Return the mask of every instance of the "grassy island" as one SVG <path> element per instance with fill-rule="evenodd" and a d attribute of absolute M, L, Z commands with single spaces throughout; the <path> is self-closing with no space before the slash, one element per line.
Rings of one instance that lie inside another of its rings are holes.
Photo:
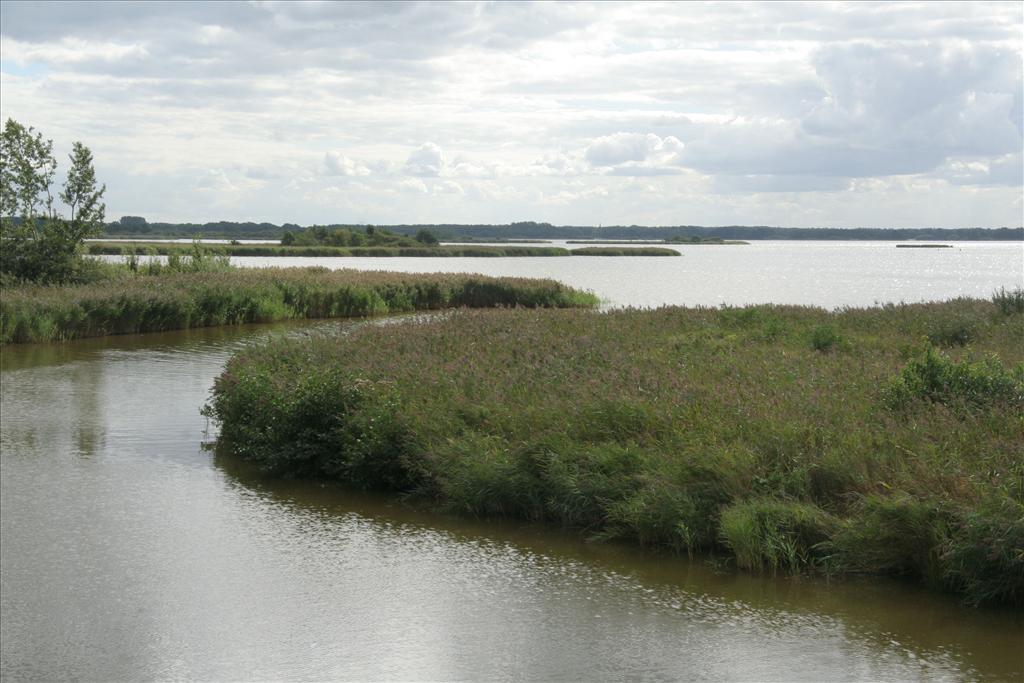
<path fill-rule="evenodd" d="M 240 352 L 217 381 L 207 412 L 221 423 L 221 444 L 275 476 L 331 478 L 356 487 L 402 492 L 451 510 L 482 516 L 504 515 L 568 525 L 600 538 L 621 537 L 682 552 L 713 553 L 749 570 L 900 575 L 961 594 L 971 603 L 1024 604 L 1024 314 L 1024 294 L 1003 292 L 991 301 L 963 299 L 940 303 L 829 311 L 806 307 L 772 306 L 613 311 L 463 311 L 439 320 L 366 327 L 349 336 L 278 340 Z"/>
<path fill-rule="evenodd" d="M 673 249 L 596 247 L 571 249 L 541 246 L 419 245 L 390 246 L 279 245 L 271 244 L 247 244 L 203 245 L 211 253 L 224 256 L 359 257 L 536 257 L 595 256 L 679 256 Z M 84 248 L 89 255 L 141 256 L 189 255 L 195 248 L 189 244 L 148 242 L 90 242 Z"/>
<path fill-rule="evenodd" d="M 738 240 L 727 240 L 715 237 L 670 237 L 665 239 L 655 240 L 606 240 L 602 239 L 586 240 L 567 240 L 567 244 L 588 244 L 597 245 L 601 244 L 626 245 L 688 245 L 749 245 L 749 242 Z"/>
<path fill-rule="evenodd" d="M 522 306 L 529 307 L 595 306 L 598 298 L 552 281 L 459 274 L 407 274 L 307 268 L 232 269 L 228 264 L 213 262 L 196 272 L 175 272 L 163 266 L 152 267 L 158 274 L 133 273 L 126 268 L 110 267 L 106 277 L 92 283 L 57 285 L 11 285 L 0 290 L 0 343 L 66 340 L 87 337 L 302 318 L 352 317 L 454 307 Z"/>

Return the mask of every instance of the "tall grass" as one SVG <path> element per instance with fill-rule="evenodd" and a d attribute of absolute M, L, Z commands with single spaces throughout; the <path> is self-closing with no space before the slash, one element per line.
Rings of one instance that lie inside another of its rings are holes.
<path fill-rule="evenodd" d="M 992 302 L 997 306 L 1001 313 L 1007 316 L 1024 313 L 1024 289 L 1018 287 L 1012 290 L 1008 290 L 1001 288 L 992 294 Z"/>
<path fill-rule="evenodd" d="M 1024 364 L 1017 314 L 1006 318 L 992 301 L 961 299 L 950 302 L 838 311 L 778 306 L 614 311 L 466 311 L 439 321 L 415 321 L 359 331 L 349 337 L 275 341 L 236 355 L 217 382 L 207 412 L 222 423 L 221 441 L 276 475 L 338 478 L 358 486 L 413 493 L 466 514 L 515 516 L 564 524 L 601 537 L 622 537 L 683 552 L 720 552 L 751 571 L 848 571 L 905 575 L 964 595 L 968 601 L 1020 604 L 1024 596 L 1024 421 L 1018 393 Z M 972 343 L 938 352 L 927 342 L 926 331 L 966 317 L 976 322 Z M 822 327 L 842 342 L 823 351 L 808 343 Z"/>
<path fill-rule="evenodd" d="M 302 257 L 488 257 L 569 256 L 571 251 L 558 247 L 518 246 L 511 245 L 495 246 L 466 245 L 412 246 L 382 246 L 348 247 L 323 245 L 313 246 L 286 246 L 270 244 L 231 244 L 227 245 L 203 245 L 215 254 L 226 256 L 279 256 Z M 169 243 L 114 243 L 94 242 L 87 245 L 87 253 L 94 255 L 111 255 L 130 256 L 138 253 L 171 256 L 191 253 L 189 245 Z"/>
<path fill-rule="evenodd" d="M 84 285 L 47 287 L 33 286 L 4 287 L 0 295 L 0 343 L 50 341 L 109 335 L 302 318 L 352 317 L 451 307 L 527 306 L 534 307 L 594 306 L 599 301 L 593 295 L 572 289 L 553 281 L 461 275 L 422 275 L 317 269 L 222 269 L 215 257 L 206 262 L 184 259 L 162 266 L 142 265 L 140 269 L 155 272 L 155 276 L 131 275 L 128 268 L 112 271 L 108 279 Z"/>
<path fill-rule="evenodd" d="M 592 247 L 587 247 L 575 248 L 570 251 L 571 255 L 576 256 L 681 256 L 680 252 L 676 250 L 668 248 L 650 247 L 609 247 L 596 246 Z"/>

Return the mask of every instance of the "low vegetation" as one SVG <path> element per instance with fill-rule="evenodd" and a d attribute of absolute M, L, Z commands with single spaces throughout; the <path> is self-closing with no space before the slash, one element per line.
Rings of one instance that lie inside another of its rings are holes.
<path fill-rule="evenodd" d="M 486 277 L 475 275 L 427 275 L 353 271 L 331 271 L 321 268 L 299 269 L 234 269 L 222 259 L 207 257 L 169 257 L 168 264 L 130 262 L 127 266 L 106 266 L 102 278 L 89 284 L 54 286 L 29 285 L 5 287 L 0 294 L 0 343 L 66 340 L 87 337 L 302 318 L 351 317 L 453 307 L 521 306 L 530 307 L 595 306 L 598 298 L 549 280 Z"/>
<path fill-rule="evenodd" d="M 685 245 L 746 245 L 750 243 L 739 240 L 727 240 L 715 237 L 683 236 L 676 236 L 657 240 L 567 240 L 567 244 L 601 244 L 644 245 L 672 244 Z"/>
<path fill-rule="evenodd" d="M 863 572 L 903 576 L 961 594 L 972 603 L 1024 604 L 1024 319 L 992 301 L 960 299 L 951 302 L 826 311 L 817 308 L 773 306 L 613 311 L 464 311 L 440 321 L 414 321 L 362 329 L 349 336 L 277 340 L 239 353 L 217 381 L 207 412 L 221 423 L 221 445 L 259 464 L 269 475 L 333 478 L 358 487 L 404 492 L 471 515 L 506 515 L 567 525 L 602 538 L 624 538 L 688 553 L 714 553 L 752 571 Z M 929 333 L 970 319 L 971 339 L 936 348 Z"/>
<path fill-rule="evenodd" d="M 595 247 L 574 249 L 570 250 L 558 247 L 511 245 L 496 246 L 419 244 L 411 239 L 412 245 L 356 246 L 293 246 L 266 244 L 248 244 L 204 245 L 213 253 L 225 256 L 250 256 L 333 257 L 477 257 L 598 256 L 678 256 L 678 252 L 672 249 Z M 185 244 L 146 242 L 92 242 L 87 244 L 87 253 L 94 255 L 139 256 L 164 256 L 190 253 L 192 246 Z"/>
<path fill-rule="evenodd" d="M 585 247 L 572 249 L 570 252 L 573 256 L 681 256 L 680 252 L 673 249 L 653 247 Z"/>

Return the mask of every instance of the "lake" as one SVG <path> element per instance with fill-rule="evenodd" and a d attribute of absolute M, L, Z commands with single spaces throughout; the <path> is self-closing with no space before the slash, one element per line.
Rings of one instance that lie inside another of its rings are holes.
<path fill-rule="evenodd" d="M 547 277 L 597 293 L 609 306 L 705 305 L 767 303 L 814 305 L 828 308 L 949 299 L 959 296 L 989 297 L 995 289 L 1024 286 L 1024 244 L 1017 242 L 961 242 L 944 249 L 898 249 L 895 242 L 759 241 L 744 245 L 674 245 L 682 257 L 608 257 L 426 258 L 404 257 L 370 258 L 236 257 L 231 260 L 241 266 L 312 266 L 412 272 L 473 272 L 497 276 Z M 547 246 L 577 247 L 562 241 L 551 241 Z"/>
<path fill-rule="evenodd" d="M 333 485 L 261 479 L 241 463 L 205 447 L 216 435 L 199 411 L 226 360 L 238 349 L 274 334 L 341 333 L 362 322 L 323 321 L 119 337 L 4 348 L 0 365 L 0 669 L 3 680 L 529 679 L 552 680 L 1021 680 L 1024 615 L 1004 610 L 963 608 L 956 599 L 893 581 L 761 577 L 722 570 L 709 560 L 652 554 L 636 547 L 590 542 L 574 533 L 514 522 L 483 521 L 438 515 L 395 499 L 352 493 Z M 268 263 L 546 276 L 595 290 L 613 306 L 777 302 L 838 306 L 990 294 L 993 289 L 1022 284 L 1021 244 L 969 244 L 950 249 L 895 249 L 892 243 L 770 243 L 743 246 L 682 246 L 682 258 L 348 259 L 272 259 Z"/>

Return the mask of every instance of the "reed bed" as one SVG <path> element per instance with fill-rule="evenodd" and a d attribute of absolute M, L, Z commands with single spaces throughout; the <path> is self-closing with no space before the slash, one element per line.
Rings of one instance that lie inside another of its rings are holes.
<path fill-rule="evenodd" d="M 285 246 L 269 244 L 241 244 L 237 245 L 203 245 L 214 253 L 229 256 L 268 256 L 313 257 L 513 257 L 568 256 L 570 251 L 560 247 L 452 245 L 436 246 L 385 246 L 345 247 L 321 245 L 317 246 Z M 94 255 L 188 255 L 193 249 L 192 245 L 168 243 L 110 243 L 96 242 L 88 244 L 87 253 Z"/>
<path fill-rule="evenodd" d="M 514 246 L 448 245 L 413 247 L 381 246 L 371 247 L 305 246 L 286 246 L 267 244 L 242 244 L 238 245 L 202 245 L 212 254 L 223 256 L 280 256 L 303 257 L 548 257 L 581 256 L 679 256 L 678 252 L 672 249 L 643 247 L 631 248 L 595 247 L 572 249 L 538 246 Z M 171 256 L 176 255 L 186 256 L 194 252 L 194 246 L 186 244 L 143 242 L 131 243 L 94 242 L 88 244 L 86 250 L 89 255 L 140 256 L 153 255 Z"/>
<path fill-rule="evenodd" d="M 598 298 L 551 281 L 458 274 L 410 274 L 298 268 L 230 269 L 206 272 L 163 272 L 158 275 L 126 275 L 89 284 L 62 286 L 9 286 L 0 291 L 0 343 L 55 341 L 88 337 L 302 318 L 352 317 L 454 307 L 521 306 L 530 307 L 595 306 Z"/>
<path fill-rule="evenodd" d="M 668 248 L 650 247 L 605 247 L 596 246 L 592 247 L 587 247 L 575 248 L 570 251 L 571 255 L 576 256 L 681 256 L 681 253 L 673 249 Z"/>
<path fill-rule="evenodd" d="M 829 311 L 814 308 L 774 306 L 612 311 L 464 311 L 440 321 L 416 321 L 363 329 L 342 338 L 282 339 L 242 351 L 229 362 L 205 410 L 221 424 L 221 446 L 257 463 L 270 475 L 337 479 L 357 487 L 404 492 L 466 514 L 512 516 L 573 526 L 599 538 L 625 538 L 686 553 L 711 553 L 752 571 L 863 572 L 905 576 L 963 595 L 968 602 L 1024 605 L 1024 316 L 988 301 L 963 299 L 940 303 Z"/>

